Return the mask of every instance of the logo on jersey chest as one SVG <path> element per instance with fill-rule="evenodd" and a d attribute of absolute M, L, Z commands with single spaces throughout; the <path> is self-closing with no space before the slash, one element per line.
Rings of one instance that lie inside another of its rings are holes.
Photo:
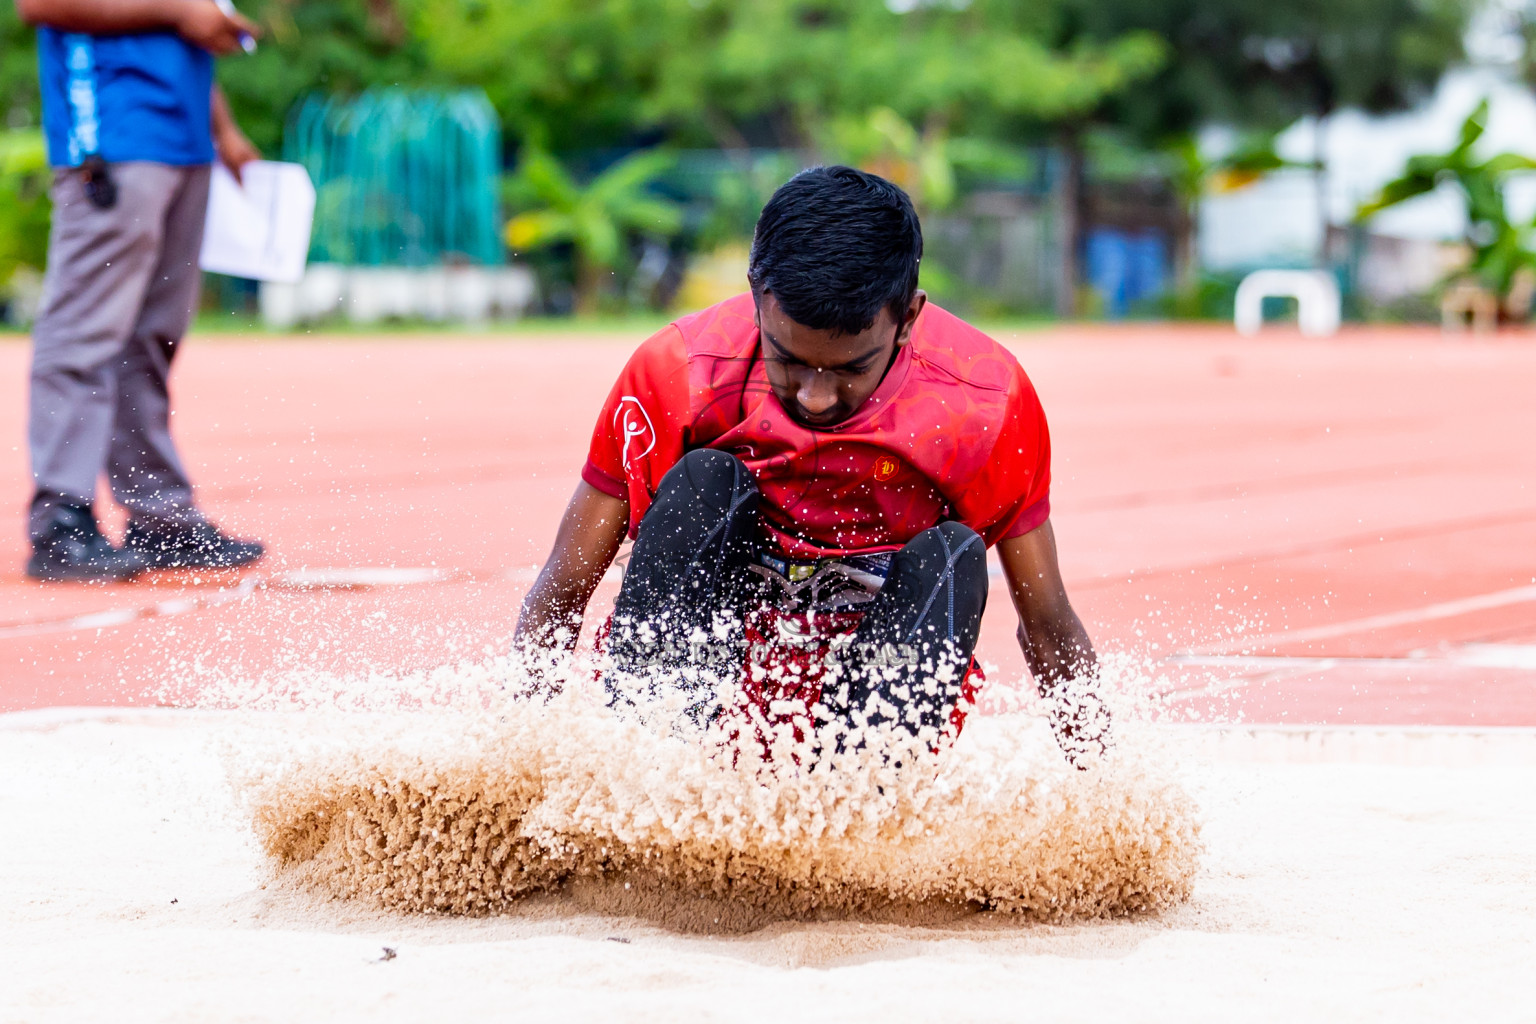
<path fill-rule="evenodd" d="M 887 455 L 881 455 L 875 459 L 872 474 L 875 480 L 881 482 L 885 482 L 895 476 L 899 468 L 899 463 L 894 457 Z"/>

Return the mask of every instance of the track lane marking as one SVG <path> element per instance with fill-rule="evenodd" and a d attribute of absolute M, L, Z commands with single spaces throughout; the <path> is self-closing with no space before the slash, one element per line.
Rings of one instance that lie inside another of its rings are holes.
<path fill-rule="evenodd" d="M 1445 665 L 1522 670 L 1536 670 L 1536 645 L 1469 643 L 1445 653 L 1432 656 L 1413 654 L 1402 656 L 1307 656 L 1206 655 L 1196 654 L 1176 655 L 1166 659 L 1167 663 L 1187 666 L 1259 671 L 1294 669 L 1326 671 L 1342 665 L 1357 666 L 1440 666 Z"/>
<path fill-rule="evenodd" d="M 112 609 L 49 620 L 0 624 L 0 640 L 23 638 L 50 634 L 114 628 L 149 619 L 167 618 L 193 611 L 217 607 L 245 600 L 260 590 L 290 591 L 343 590 L 442 583 L 465 578 L 467 574 L 434 568 L 369 567 L 338 567 L 296 570 L 268 578 L 256 575 L 244 577 L 234 587 L 222 587 L 207 596 L 178 597 L 142 606 Z"/>
<path fill-rule="evenodd" d="M 1369 548 L 1377 544 L 1402 542 L 1485 529 L 1536 524 L 1536 506 L 1489 515 L 1378 529 L 1284 547 L 1246 551 L 1202 560 L 1139 568 L 1087 577 L 1066 579 L 1070 591 L 1107 588 L 1129 583 L 1144 584 L 1149 581 L 1202 573 L 1215 573 L 1230 569 L 1235 564 L 1249 566 L 1295 558 Z"/>
<path fill-rule="evenodd" d="M 1303 629 L 1236 638 L 1222 643 L 1202 646 L 1188 652 L 1188 656 L 1219 655 L 1256 648 L 1334 638 L 1362 632 L 1461 616 L 1469 613 L 1536 601 L 1536 584 L 1533 584 L 1403 611 L 1372 616 Z"/>
<path fill-rule="evenodd" d="M 509 582 L 528 585 L 536 579 L 541 567 L 527 566 L 492 572 L 480 572 L 432 567 L 367 566 L 307 568 L 290 571 L 271 577 L 247 576 L 232 588 L 222 588 L 208 596 L 178 597 L 142 606 L 111 609 L 55 619 L 24 622 L 0 623 L 0 640 L 25 638 L 42 635 L 114 628 L 149 619 L 163 618 L 246 600 L 258 591 L 302 592 L 405 587 L 460 582 Z M 620 566 L 614 565 L 604 574 L 604 582 L 617 583 L 621 578 Z"/>
<path fill-rule="evenodd" d="M 233 588 L 222 588 L 214 594 L 204 597 L 171 599 L 140 607 L 113 609 L 58 619 L 0 625 L 0 639 L 15 639 L 57 633 L 113 628 L 148 619 L 169 617 L 194 610 L 219 606 L 244 600 L 260 588 L 264 581 L 258 576 L 244 578 Z"/>

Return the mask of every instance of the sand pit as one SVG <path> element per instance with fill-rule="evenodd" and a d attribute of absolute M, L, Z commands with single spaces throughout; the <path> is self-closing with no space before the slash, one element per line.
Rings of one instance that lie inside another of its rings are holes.
<path fill-rule="evenodd" d="M 294 753 L 287 741 L 300 726 L 282 728 L 270 770 L 237 783 L 280 880 L 329 897 L 370 900 L 409 912 L 477 914 L 504 912 L 532 895 L 581 893 L 592 906 L 634 913 L 676 931 L 719 933 L 752 930 L 780 920 L 892 917 L 923 921 L 973 907 L 1050 919 L 1122 916 L 1164 909 L 1187 899 L 1200 852 L 1196 808 L 1169 772 L 1141 759 L 1120 756 L 1102 768 L 1079 772 L 1066 765 L 1042 723 L 1019 715 L 980 720 L 945 757 L 895 770 L 885 760 L 849 754 L 837 768 L 823 762 L 811 771 L 782 756 L 754 771 L 698 740 L 656 733 L 566 695 L 549 704 L 516 702 L 494 717 L 396 713 L 351 725 L 324 714 L 318 727 L 332 753 Z"/>
<path fill-rule="evenodd" d="M 271 742 L 271 716 L 168 711 L 28 714 L 0 717 L 0 769 L 8 783 L 0 799 L 0 1020 L 423 1020 L 475 1015 L 498 1019 L 959 1020 L 1078 1019 L 1124 1013 L 1130 1019 L 1432 1018 L 1518 1019 L 1528 1014 L 1529 953 L 1536 935 L 1536 807 L 1536 739 L 1530 732 L 1253 732 L 1160 727 L 1180 757 L 1179 776 L 1199 803 L 1205 852 L 1188 901 L 1151 914 L 1057 924 L 954 904 L 921 920 L 854 915 L 853 919 L 782 922 L 731 935 L 692 934 L 617 912 L 612 893 L 536 894 L 493 916 L 404 915 L 277 880 L 226 777 L 226 745 Z"/>

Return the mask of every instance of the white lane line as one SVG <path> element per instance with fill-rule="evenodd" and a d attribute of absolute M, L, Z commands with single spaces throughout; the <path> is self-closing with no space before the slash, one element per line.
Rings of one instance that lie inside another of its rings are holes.
<path fill-rule="evenodd" d="M 1480 667 L 1513 668 L 1536 670 L 1536 645 L 1469 644 L 1460 649 L 1459 656 L 1460 663 Z"/>
<path fill-rule="evenodd" d="M 1374 630 L 1460 616 L 1468 613 L 1536 601 L 1536 585 L 1528 585 L 1452 601 L 1439 603 L 1415 609 L 1357 619 L 1304 629 L 1239 638 L 1198 648 L 1189 653 L 1196 655 L 1214 655 L 1255 648 L 1333 638 Z"/>
<path fill-rule="evenodd" d="M 0 625 L 0 639 L 11 639 L 58 633 L 113 628 L 144 619 L 169 617 L 196 609 L 213 607 L 243 600 L 256 591 L 263 582 L 259 577 L 247 577 L 234 587 L 220 590 L 206 597 L 173 599 L 142 607 L 110 610 L 60 619 Z"/>
<path fill-rule="evenodd" d="M 144 619 L 163 618 L 244 600 L 259 590 L 308 591 L 326 589 L 359 589 L 418 585 L 445 582 L 461 578 L 469 578 L 467 574 L 435 568 L 385 567 L 335 567 L 297 570 L 268 578 L 248 576 L 233 587 L 220 589 L 206 596 L 180 597 L 145 606 L 113 609 L 53 620 L 0 624 L 0 640 L 22 638 L 49 634 L 114 628 Z"/>
<path fill-rule="evenodd" d="M 79 616 L 71 620 L 77 628 L 86 629 L 93 629 L 108 628 L 124 624 L 141 617 L 142 609 L 119 609 Z"/>
<path fill-rule="evenodd" d="M 1194 687 L 1169 689 L 1169 695 L 1181 699 L 1215 695 L 1243 688 L 1279 682 L 1299 676 L 1326 673 L 1342 666 L 1386 668 L 1423 671 L 1437 667 L 1476 667 L 1536 671 L 1536 645 L 1469 644 L 1437 656 L 1414 655 L 1398 657 L 1354 657 L 1205 655 L 1185 654 L 1166 658 L 1165 664 L 1224 670 L 1229 673 Z"/>
<path fill-rule="evenodd" d="M 1328 670 L 1343 664 L 1358 666 L 1395 666 L 1448 664 L 1460 666 L 1536 670 L 1536 645 L 1479 644 L 1466 645 L 1435 656 L 1413 655 L 1393 657 L 1195 655 L 1176 655 L 1167 659 L 1171 663 L 1201 667 L 1213 667 L 1257 671 L 1293 668 L 1314 668 L 1320 671 Z"/>
<path fill-rule="evenodd" d="M 446 570 L 434 568 L 380 567 L 330 568 L 303 569 L 282 574 L 266 582 L 267 587 L 297 589 L 345 589 L 381 586 L 406 586 L 447 581 L 453 574 Z"/>
<path fill-rule="evenodd" d="M 1395 665 L 1405 663 L 1423 663 L 1430 660 L 1422 658 L 1336 657 L 1298 656 L 1190 655 L 1174 655 L 1165 661 L 1174 664 L 1197 667 L 1226 668 L 1241 671 L 1268 671 L 1294 668 L 1305 669 L 1328 670 L 1346 662 L 1353 665 Z M 1437 661 L 1444 661 L 1449 659 L 1433 659 Z"/>

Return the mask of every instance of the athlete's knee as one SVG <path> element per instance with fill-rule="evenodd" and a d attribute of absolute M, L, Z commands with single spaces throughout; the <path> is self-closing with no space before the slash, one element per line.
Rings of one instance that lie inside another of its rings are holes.
<path fill-rule="evenodd" d="M 958 521 L 948 520 L 928 529 L 923 533 L 941 536 L 953 551 L 964 547 L 968 550 L 979 545 L 984 552 L 984 547 L 980 537 L 973 529 Z"/>
<path fill-rule="evenodd" d="M 897 555 L 915 562 L 919 570 L 940 577 L 942 582 L 950 582 L 957 592 L 976 592 L 984 596 L 987 586 L 985 544 L 976 532 L 961 522 L 946 521 L 921 532 Z"/>
<path fill-rule="evenodd" d="M 704 447 L 687 453 L 665 475 L 658 490 L 658 500 L 665 491 L 722 511 L 742 505 L 743 499 L 756 498 L 757 488 L 751 473 L 739 459 L 729 453 Z"/>
<path fill-rule="evenodd" d="M 742 478 L 750 480 L 750 474 L 739 458 L 725 451 L 709 448 L 700 448 L 685 453 L 671 472 L 682 471 L 689 479 L 697 483 L 718 481 L 729 487 Z"/>

